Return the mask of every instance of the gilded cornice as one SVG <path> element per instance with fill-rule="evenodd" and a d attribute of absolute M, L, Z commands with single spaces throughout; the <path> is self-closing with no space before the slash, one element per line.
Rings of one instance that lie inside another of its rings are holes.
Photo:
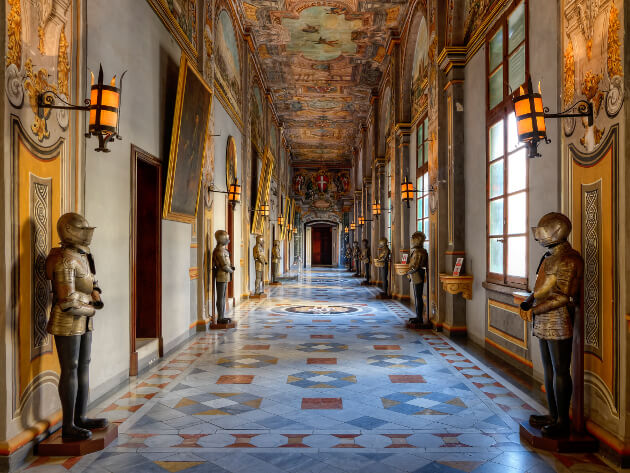
<path fill-rule="evenodd" d="M 461 67 L 465 66 L 467 61 L 466 57 L 467 53 L 467 46 L 445 46 L 437 57 L 437 64 L 444 73 L 448 73 L 453 67 Z"/>

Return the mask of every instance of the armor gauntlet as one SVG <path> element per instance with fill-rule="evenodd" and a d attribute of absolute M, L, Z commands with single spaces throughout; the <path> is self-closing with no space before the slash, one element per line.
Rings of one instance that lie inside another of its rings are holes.
<path fill-rule="evenodd" d="M 90 317 L 95 314 L 95 308 L 91 303 L 91 296 L 75 290 L 75 278 L 73 269 L 65 268 L 63 270 L 54 272 L 53 289 L 57 299 L 57 303 L 62 312 L 69 315 L 78 316 L 85 316 Z"/>

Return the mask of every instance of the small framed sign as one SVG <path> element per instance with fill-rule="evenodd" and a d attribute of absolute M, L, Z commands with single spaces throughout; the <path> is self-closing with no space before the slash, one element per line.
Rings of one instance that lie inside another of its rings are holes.
<path fill-rule="evenodd" d="M 407 264 L 408 260 L 408 255 L 409 257 L 408 253 L 403 253 L 402 256 L 402 264 Z"/>
<path fill-rule="evenodd" d="M 456 262 L 453 272 L 453 276 L 459 276 L 461 271 L 464 259 L 465 258 L 458 258 L 457 257 Z"/>

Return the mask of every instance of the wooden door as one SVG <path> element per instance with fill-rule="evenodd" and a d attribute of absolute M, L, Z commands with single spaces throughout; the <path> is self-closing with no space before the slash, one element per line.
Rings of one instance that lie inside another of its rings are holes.
<path fill-rule="evenodd" d="M 130 363 L 130 375 L 137 375 L 138 355 L 135 341 L 140 338 L 159 339 L 160 357 L 163 353 L 161 318 L 161 211 L 162 207 L 161 192 L 162 187 L 161 183 L 162 169 L 160 161 L 153 156 L 132 145 L 131 163 L 132 167 L 131 197 L 132 209 L 131 236 L 131 308 L 130 341 L 131 354 Z"/>

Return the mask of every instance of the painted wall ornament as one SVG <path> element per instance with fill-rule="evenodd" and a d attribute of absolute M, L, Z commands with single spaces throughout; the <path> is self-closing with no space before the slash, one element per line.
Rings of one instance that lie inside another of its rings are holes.
<path fill-rule="evenodd" d="M 233 24 L 231 15 L 226 9 L 222 9 L 217 17 L 216 25 L 214 51 L 215 63 L 215 77 L 220 87 L 222 93 L 226 96 L 227 100 L 240 118 L 241 112 L 241 98 L 242 94 L 241 73 L 241 64 L 239 47 Z"/>
<path fill-rule="evenodd" d="M 18 70 L 21 68 L 22 60 L 22 42 L 21 38 L 22 30 L 22 16 L 20 0 L 8 0 L 8 4 L 10 8 L 7 18 L 7 47 L 6 66 L 15 65 Z"/>

